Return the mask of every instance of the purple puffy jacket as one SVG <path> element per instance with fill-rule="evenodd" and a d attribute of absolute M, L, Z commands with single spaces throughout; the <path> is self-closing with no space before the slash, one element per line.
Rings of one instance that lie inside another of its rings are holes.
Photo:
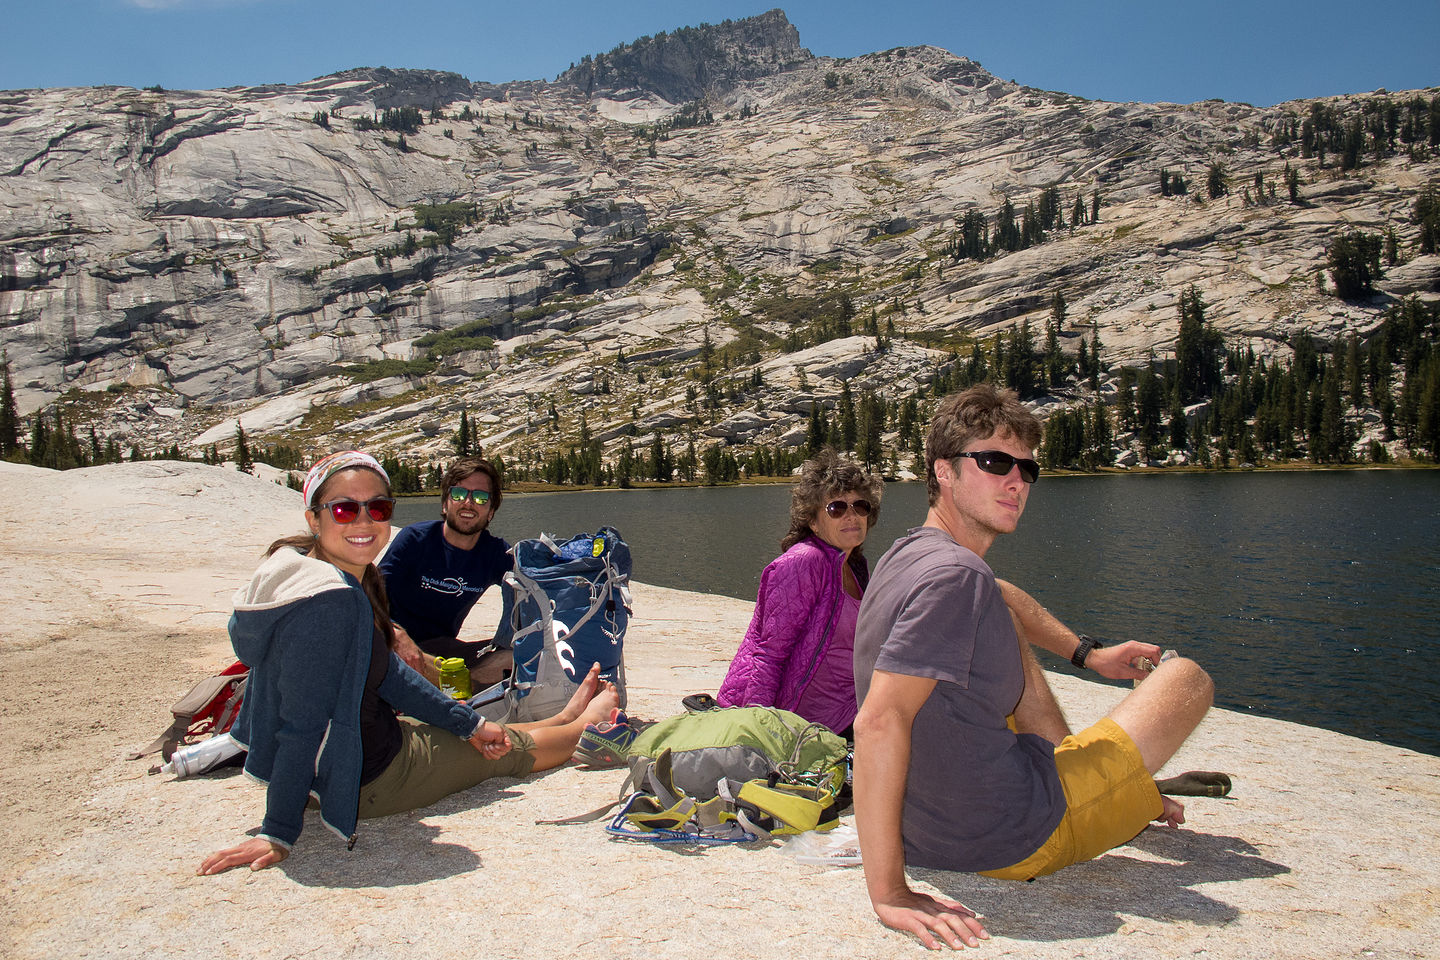
<path fill-rule="evenodd" d="M 753 617 L 715 699 L 723 706 L 764 705 L 794 711 L 821 661 L 833 645 L 833 634 L 843 595 L 842 570 L 845 553 L 813 536 L 793 546 L 764 569 Z M 828 715 L 804 717 L 838 732 L 850 726 L 857 712 L 852 663 L 839 673 L 848 678 L 845 689 L 826 690 L 824 700 L 837 706 Z M 862 557 L 851 557 L 851 567 L 862 592 L 868 581 L 868 565 Z"/>

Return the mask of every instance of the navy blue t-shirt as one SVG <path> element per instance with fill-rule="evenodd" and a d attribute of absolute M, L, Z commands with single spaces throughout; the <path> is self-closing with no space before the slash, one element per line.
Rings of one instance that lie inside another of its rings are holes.
<path fill-rule="evenodd" d="M 412 524 L 399 531 L 379 565 L 386 582 L 392 620 L 403 628 L 418 645 L 437 638 L 451 639 L 457 637 L 467 615 L 486 589 L 499 583 L 511 564 L 507 542 L 485 530 L 473 550 L 460 550 L 444 540 L 442 519 Z"/>

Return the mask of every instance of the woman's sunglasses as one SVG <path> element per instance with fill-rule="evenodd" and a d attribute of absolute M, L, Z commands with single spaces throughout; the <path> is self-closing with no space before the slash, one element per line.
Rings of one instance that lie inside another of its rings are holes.
<path fill-rule="evenodd" d="M 852 508 L 858 517 L 867 518 L 871 512 L 872 506 L 867 500 L 859 499 L 852 502 L 838 499 L 825 504 L 824 510 L 832 519 L 841 519 L 848 511 Z"/>
<path fill-rule="evenodd" d="M 389 521 L 393 513 L 395 501 L 392 497 L 381 497 L 362 502 L 351 499 L 336 500 L 321 504 L 321 508 L 328 509 L 334 521 L 341 525 L 353 523 L 364 510 L 374 522 L 381 523 Z"/>
<path fill-rule="evenodd" d="M 481 507 L 487 505 L 491 497 L 491 492 L 483 490 L 473 490 L 466 488 L 455 486 L 450 489 L 448 496 L 450 501 L 457 504 L 463 503 L 468 500 Z"/>
<path fill-rule="evenodd" d="M 1034 484 L 1038 479 L 1040 472 L 1040 465 L 1034 459 L 1018 458 L 1002 451 L 988 450 L 984 451 L 970 451 L 959 453 L 957 457 L 973 458 L 980 469 L 990 474 L 998 476 L 1007 476 L 1013 467 L 1018 467 L 1022 480 L 1028 484 Z"/>

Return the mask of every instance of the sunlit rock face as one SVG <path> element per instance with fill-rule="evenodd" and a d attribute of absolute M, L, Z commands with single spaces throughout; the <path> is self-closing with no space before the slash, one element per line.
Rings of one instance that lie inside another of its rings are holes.
<path fill-rule="evenodd" d="M 974 62 L 933 47 L 903 48 L 840 61 L 811 55 L 781 12 L 647 38 L 577 64 L 554 82 L 475 83 L 457 74 L 365 68 L 295 85 L 191 92 L 98 88 L 0 92 L 0 336 L 22 415 L 79 390 L 89 398 L 72 416 L 143 447 L 208 444 L 232 435 L 235 419 L 269 437 L 375 445 L 423 457 L 444 456 L 462 408 L 496 451 L 518 456 L 576 441 L 581 426 L 610 449 L 655 434 L 729 443 L 798 444 L 813 404 L 834 411 L 843 384 L 898 402 L 932 377 L 940 362 L 1026 322 L 1041 341 L 1056 292 L 1068 303 L 1059 341 L 1068 352 L 1097 333 L 1112 365 L 1174 350 L 1179 292 L 1193 284 L 1217 330 L 1265 355 L 1285 354 L 1299 331 L 1327 340 L 1372 330 L 1395 297 L 1438 295 L 1440 258 L 1418 255 L 1414 202 L 1440 172 L 1429 151 L 1406 149 L 1343 172 L 1335 156 L 1305 158 L 1281 131 L 1311 114 L 1312 101 L 1261 108 L 1215 101 L 1186 105 L 1094 102 L 996 79 Z M 1317 284 L 1331 239 L 1348 229 L 1395 234 L 1400 255 L 1369 301 L 1342 301 Z M 953 256 L 962 217 L 978 212 L 993 226 L 1007 197 L 1020 220 L 1052 188 L 1060 215 L 1034 246 L 977 260 Z M 1345 116 L 1363 114 L 1379 93 L 1314 101 Z M 818 337 L 805 332 L 843 293 L 847 320 Z M 1207 198 L 1207 170 L 1223 163 L 1229 194 Z M 1186 194 L 1161 196 L 1160 171 L 1184 175 Z M 1293 202 L 1284 180 L 1287 163 L 1301 174 Z M 1384 95 L 1402 105 L 1436 91 Z"/>

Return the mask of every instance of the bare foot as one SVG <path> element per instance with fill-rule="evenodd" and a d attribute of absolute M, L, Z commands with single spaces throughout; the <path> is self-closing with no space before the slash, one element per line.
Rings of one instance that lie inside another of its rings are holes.
<path fill-rule="evenodd" d="M 617 688 L 612 683 L 606 682 L 585 707 L 580 716 L 588 724 L 608 721 L 619 705 L 619 696 Z"/>
<path fill-rule="evenodd" d="M 572 722 L 580 717 L 587 706 L 595 697 L 600 686 L 599 673 L 601 668 L 597 662 L 591 668 L 585 677 L 579 684 L 576 691 L 566 705 L 551 719 L 558 724 L 564 724 Z"/>

